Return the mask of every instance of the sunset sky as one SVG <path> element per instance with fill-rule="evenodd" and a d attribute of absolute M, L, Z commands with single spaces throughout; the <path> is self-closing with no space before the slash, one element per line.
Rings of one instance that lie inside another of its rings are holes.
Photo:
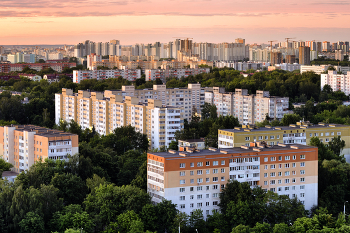
<path fill-rule="evenodd" d="M 171 41 L 176 37 L 192 37 L 194 42 L 230 42 L 239 37 L 245 38 L 247 43 L 265 43 L 269 40 L 275 40 L 284 41 L 284 37 L 296 37 L 296 40 L 336 41 L 341 40 L 350 40 L 350 0 L 296 0 L 292 1 L 280 0 L 247 0 L 243 1 L 231 0 L 94 0 L 0 0 L 0 45 L 33 44 L 75 44 L 87 39 L 97 42 L 104 42 L 114 39 L 119 39 L 123 45 L 138 43 L 152 43 L 156 41 L 165 42 Z"/>

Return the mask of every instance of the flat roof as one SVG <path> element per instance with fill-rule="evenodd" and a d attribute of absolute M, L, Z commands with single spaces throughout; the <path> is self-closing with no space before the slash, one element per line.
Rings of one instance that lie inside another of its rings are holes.
<path fill-rule="evenodd" d="M 188 139 L 186 140 L 179 140 L 177 141 L 190 142 L 203 142 L 206 140 L 202 139 Z"/>
<path fill-rule="evenodd" d="M 346 127 L 350 127 L 350 126 L 346 125 L 338 124 L 328 124 L 320 125 L 316 124 L 314 125 L 295 125 L 295 127 L 289 126 L 278 126 L 272 127 L 272 126 L 268 128 L 267 127 L 251 128 L 244 128 L 240 127 L 240 129 L 218 129 L 220 130 L 230 132 L 248 132 L 244 130 L 257 131 L 281 131 L 285 130 L 302 129 L 306 129 L 323 128 L 331 128 Z"/>
<path fill-rule="evenodd" d="M 74 136 L 77 134 L 73 134 L 69 132 L 66 132 L 58 130 L 45 128 L 40 126 L 30 125 L 9 125 L 6 127 L 15 127 L 15 130 L 23 132 L 24 131 L 36 131 L 36 135 L 46 137 L 55 137 L 70 136 Z"/>
<path fill-rule="evenodd" d="M 153 155 L 154 155 L 165 158 L 178 158 L 195 157 L 200 156 L 217 155 L 234 154 L 249 153 L 253 153 L 255 154 L 259 152 L 275 152 L 289 150 L 299 150 L 317 148 L 317 147 L 305 145 L 297 144 L 287 144 L 289 145 L 281 146 L 277 145 L 269 146 L 265 148 L 255 147 L 246 147 L 247 149 L 241 147 L 227 148 L 222 148 L 216 149 L 216 151 L 206 149 L 202 150 L 199 150 L 195 152 L 191 153 L 180 151 L 176 151 L 176 153 L 174 154 L 167 152 L 163 152 L 147 153 Z M 186 157 L 179 155 L 179 153 L 183 153 L 187 155 Z M 260 151 L 255 150 L 260 148 Z"/>
<path fill-rule="evenodd" d="M 2 173 L 2 177 L 6 177 L 17 176 L 19 173 L 11 171 L 5 171 Z"/>

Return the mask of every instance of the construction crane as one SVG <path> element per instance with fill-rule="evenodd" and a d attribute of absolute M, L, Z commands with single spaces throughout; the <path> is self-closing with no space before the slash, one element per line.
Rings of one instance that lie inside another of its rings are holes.
<path fill-rule="evenodd" d="M 267 42 L 270 42 L 270 65 L 272 65 L 272 42 L 276 42 L 278 40 L 272 40 Z"/>

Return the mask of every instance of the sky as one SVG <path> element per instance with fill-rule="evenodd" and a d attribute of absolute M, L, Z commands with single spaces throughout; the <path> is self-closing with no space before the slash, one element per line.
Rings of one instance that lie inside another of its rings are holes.
<path fill-rule="evenodd" d="M 89 40 L 97 42 L 106 42 L 112 39 L 119 39 L 122 45 L 130 45 L 136 43 L 153 43 L 157 41 L 166 43 L 180 37 L 192 37 L 194 42 L 234 42 L 235 38 L 245 38 L 247 43 L 266 43 L 270 40 L 285 41 L 285 37 L 290 37 L 297 41 L 301 40 L 332 41 L 350 41 L 350 0 L 295 0 L 291 1 L 281 0 L 151 0 L 0 0 L 0 45 L 59 44 L 76 44 L 85 40 Z"/>

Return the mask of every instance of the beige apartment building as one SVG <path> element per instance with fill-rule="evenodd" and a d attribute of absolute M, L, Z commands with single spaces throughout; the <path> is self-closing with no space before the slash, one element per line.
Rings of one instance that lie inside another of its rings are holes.
<path fill-rule="evenodd" d="M 284 144 L 269 146 L 261 142 L 255 142 L 246 146 L 224 149 L 209 148 L 209 150 L 197 150 L 175 151 L 148 153 L 147 158 L 147 191 L 150 195 L 153 202 L 158 203 L 165 199 L 170 200 L 177 205 L 177 209 L 189 215 L 196 209 L 201 209 L 205 218 L 214 211 L 219 210 L 220 194 L 230 180 L 235 180 L 249 183 L 252 188 L 258 186 L 265 190 L 269 190 L 281 195 L 285 195 L 291 198 L 296 198 L 304 204 L 306 209 L 311 209 L 313 205 L 317 205 L 318 197 L 318 148 L 304 145 L 284 145 Z"/>
<path fill-rule="evenodd" d="M 38 126 L 30 125 L 12 125 L 8 126 L 0 127 L 0 153 L 5 161 L 14 165 L 12 170 L 16 172 L 21 172 L 28 169 L 36 162 L 42 160 L 43 162 L 46 158 L 57 160 L 64 160 L 68 159 L 68 155 L 73 155 L 79 152 L 78 135 L 56 130 L 49 129 Z"/>
<path fill-rule="evenodd" d="M 288 107 L 289 107 L 289 97 L 282 97 L 270 96 L 269 91 L 256 91 L 256 95 L 249 95 L 247 89 L 235 89 L 235 92 L 225 92 L 225 88 L 213 87 L 214 90 L 205 92 L 205 100 L 207 103 L 214 104 L 217 108 L 217 113 L 224 116 L 231 115 L 237 117 L 240 123 L 246 125 L 264 121 L 267 114 L 270 119 L 282 119 L 283 115 L 289 113 Z"/>
<path fill-rule="evenodd" d="M 158 148 L 161 146 L 168 146 L 171 141 L 175 140 L 175 131 L 183 129 L 183 114 L 184 110 L 182 106 L 167 106 L 163 104 L 161 100 L 147 98 L 145 102 L 140 102 L 140 98 L 129 96 L 118 95 L 118 91 L 93 92 L 87 91 L 80 91 L 76 93 L 69 89 L 63 89 L 61 94 L 56 94 L 56 125 L 61 120 L 69 121 L 74 120 L 84 129 L 94 127 L 97 132 L 102 135 L 106 135 L 112 132 L 115 128 L 130 125 L 134 127 L 137 131 L 147 135 L 151 144 L 151 148 Z M 125 87 L 127 92 L 129 89 Z"/>
<path fill-rule="evenodd" d="M 233 129 L 218 129 L 218 148 L 228 148 L 237 147 L 243 145 L 249 145 L 249 143 L 256 141 L 265 141 L 268 145 L 289 144 L 296 144 L 309 145 L 311 137 L 318 137 L 322 143 L 328 144 L 334 137 L 340 136 L 345 142 L 345 148 L 340 152 L 344 155 L 348 162 L 350 162 L 350 126 L 337 124 L 328 124 L 320 123 L 316 125 L 306 122 L 297 122 L 297 124 L 292 124 L 288 126 L 280 126 L 274 127 L 268 126 L 259 128 L 253 125 L 249 125 L 241 127 L 236 127 Z"/>

